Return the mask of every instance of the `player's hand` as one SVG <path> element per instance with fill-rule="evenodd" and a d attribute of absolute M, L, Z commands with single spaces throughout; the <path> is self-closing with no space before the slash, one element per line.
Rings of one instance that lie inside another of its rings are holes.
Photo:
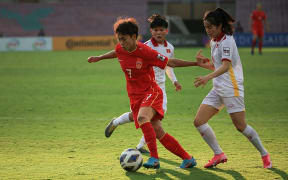
<path fill-rule="evenodd" d="M 98 56 L 90 56 L 88 59 L 88 61 L 89 63 L 96 62 L 100 61 L 102 59 Z"/>
<path fill-rule="evenodd" d="M 177 91 L 181 91 L 182 87 L 180 83 L 177 81 L 174 82 L 175 90 Z"/>
<path fill-rule="evenodd" d="M 198 64 L 204 64 L 210 61 L 209 60 L 209 59 L 202 55 L 201 52 L 204 50 L 200 49 L 197 53 L 196 55 L 196 59 Z"/>
<path fill-rule="evenodd" d="M 203 88 L 207 83 L 209 80 L 207 76 L 203 76 L 201 77 L 197 77 L 194 82 L 194 85 L 196 88 L 200 86 L 201 84 Z"/>

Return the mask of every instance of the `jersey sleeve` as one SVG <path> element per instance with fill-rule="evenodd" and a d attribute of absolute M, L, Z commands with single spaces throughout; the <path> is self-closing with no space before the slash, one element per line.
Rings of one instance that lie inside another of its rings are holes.
<path fill-rule="evenodd" d="M 162 69 L 166 69 L 165 68 L 167 65 L 168 61 L 168 57 L 165 56 L 159 53 L 155 50 L 154 50 L 148 46 L 146 44 L 145 47 L 145 53 L 146 61 L 152 66 L 156 66 Z"/>
<path fill-rule="evenodd" d="M 172 45 L 171 52 L 171 58 L 174 58 L 174 47 Z"/>
<path fill-rule="evenodd" d="M 225 61 L 224 60 L 232 62 L 233 58 L 232 60 L 233 48 L 233 42 L 231 40 L 225 39 L 227 40 L 224 40 L 222 45 L 221 52 L 222 58 L 221 56 L 221 61 Z"/>

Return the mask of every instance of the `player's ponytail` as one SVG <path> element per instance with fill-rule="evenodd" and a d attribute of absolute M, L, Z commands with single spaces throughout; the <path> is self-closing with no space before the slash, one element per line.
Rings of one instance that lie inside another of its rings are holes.
<path fill-rule="evenodd" d="M 218 26 L 222 24 L 222 32 L 226 34 L 232 35 L 233 33 L 233 27 L 232 25 L 235 21 L 227 12 L 220 8 L 217 8 L 216 10 L 205 13 L 203 20 L 208 21 L 213 25 L 214 25 Z"/>

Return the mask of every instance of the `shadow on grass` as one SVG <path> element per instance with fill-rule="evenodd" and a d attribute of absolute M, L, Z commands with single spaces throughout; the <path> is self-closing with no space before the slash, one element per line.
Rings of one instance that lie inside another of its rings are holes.
<path fill-rule="evenodd" d="M 132 180 L 149 180 L 158 179 L 160 178 L 166 180 L 179 179 L 184 180 L 197 179 L 207 179 L 220 180 L 224 180 L 226 179 L 208 171 L 202 170 L 197 168 L 197 166 L 193 168 L 189 169 L 183 169 L 177 168 L 181 165 L 180 164 L 173 161 L 162 158 L 160 158 L 160 162 L 163 162 L 177 167 L 174 169 L 167 169 L 162 166 L 157 170 L 152 170 L 150 169 L 146 171 L 152 172 L 156 172 L 152 174 L 147 174 L 140 172 L 126 172 L 126 176 L 130 178 Z M 186 171 L 190 173 L 186 174 L 188 173 L 183 173 L 183 171 Z M 149 156 L 145 154 L 144 154 L 144 156 Z"/>
<path fill-rule="evenodd" d="M 231 175 L 234 179 L 241 180 L 245 180 L 245 179 L 239 172 L 232 170 L 225 170 L 216 168 L 212 168 L 208 170 L 213 171 L 225 173 Z"/>
<path fill-rule="evenodd" d="M 160 167 L 160 169 L 158 170 L 154 170 L 156 172 L 153 174 L 148 174 L 137 172 L 126 172 L 126 176 L 130 178 L 132 180 L 157 180 L 155 179 L 171 180 L 175 179 L 188 180 L 195 179 L 199 180 L 203 179 L 224 180 L 226 179 L 212 173 L 208 171 L 204 171 L 195 167 L 190 169 L 185 170 L 179 169 L 168 169 Z M 189 174 L 185 173 L 185 174 L 180 171 L 189 171 Z M 150 172 L 153 171 L 153 170 L 146 170 Z"/>
<path fill-rule="evenodd" d="M 268 170 L 270 170 L 276 173 L 282 177 L 284 179 L 288 179 L 288 174 L 285 172 L 277 168 L 271 168 Z"/>

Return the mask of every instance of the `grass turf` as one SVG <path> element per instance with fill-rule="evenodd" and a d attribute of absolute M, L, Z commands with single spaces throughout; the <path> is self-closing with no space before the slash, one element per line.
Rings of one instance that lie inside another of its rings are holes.
<path fill-rule="evenodd" d="M 181 92 L 175 92 L 171 83 L 167 80 L 168 111 L 163 122 L 164 128 L 180 142 L 184 148 L 196 158 L 198 163 L 197 167 L 190 170 L 184 170 L 177 168 L 180 164 L 181 160 L 166 150 L 158 143 L 161 168 L 157 171 L 141 168 L 135 173 L 127 173 L 120 167 L 119 156 L 124 149 L 136 146 L 141 136 L 141 130 L 135 130 L 133 123 L 118 127 L 108 140 L 104 135 L 104 129 L 111 119 L 129 110 L 129 102 L 126 91 L 124 76 L 116 60 L 109 60 L 89 65 L 86 60 L 88 56 L 103 53 L 104 51 L 29 52 L 1 52 L 0 59 L 0 179 L 129 179 L 133 180 L 156 179 L 270 179 L 288 179 L 288 145 L 287 141 L 288 133 L 287 111 L 288 103 L 288 48 L 265 48 L 262 56 L 256 54 L 252 56 L 246 48 L 239 49 L 244 71 L 245 85 L 245 100 L 247 121 L 258 133 L 264 145 L 270 153 L 274 168 L 270 170 L 263 169 L 260 155 L 244 136 L 235 129 L 225 109 L 214 117 L 209 123 L 213 128 L 220 144 L 228 157 L 228 163 L 222 164 L 211 170 L 204 169 L 203 165 L 214 155 L 193 126 L 193 119 L 202 100 L 211 88 L 211 82 L 204 88 L 194 88 L 193 83 L 195 77 L 206 74 L 210 71 L 194 67 L 174 69 L 177 77 L 183 88 Z M 179 48 L 175 50 L 176 57 L 186 59 L 194 59 L 196 53 L 199 48 Z M 210 49 L 204 49 L 204 55 L 209 56 Z M 144 161 L 149 158 L 144 155 Z"/>

